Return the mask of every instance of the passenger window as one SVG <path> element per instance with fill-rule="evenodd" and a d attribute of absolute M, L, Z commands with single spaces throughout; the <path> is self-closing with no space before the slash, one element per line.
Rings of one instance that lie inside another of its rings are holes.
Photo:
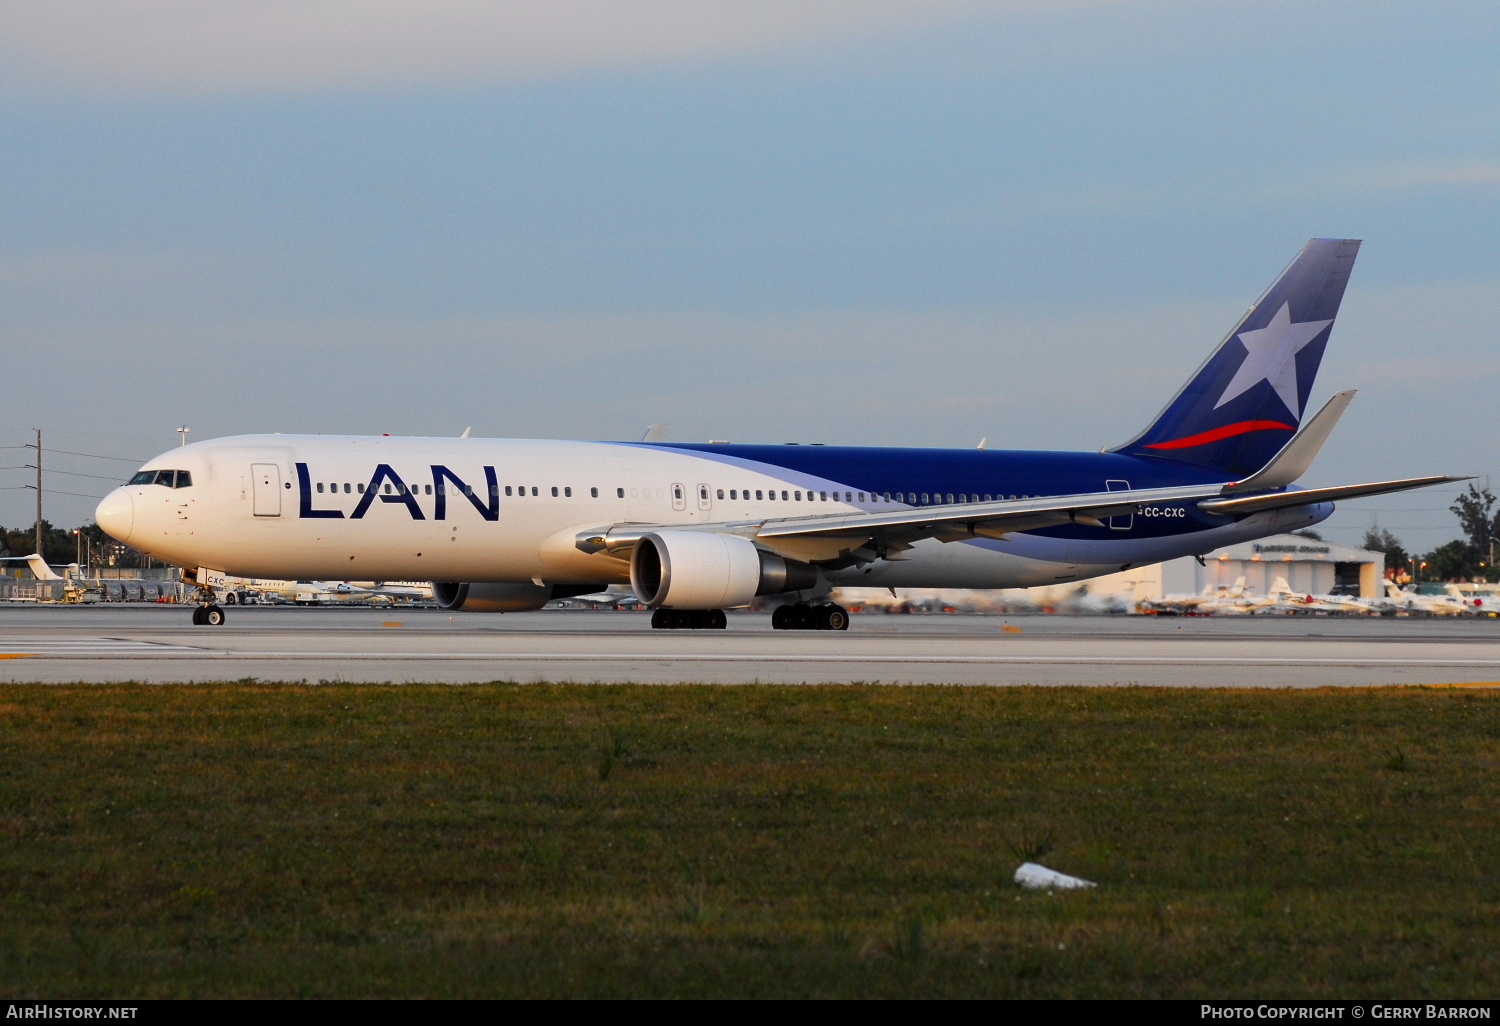
<path fill-rule="evenodd" d="M 347 482 L 343 484 L 343 491 L 346 495 L 351 493 L 351 485 Z"/>
<path fill-rule="evenodd" d="M 625 491 L 623 487 L 617 487 L 617 498 L 623 499 L 625 496 Z"/>
<path fill-rule="evenodd" d="M 316 484 L 316 493 L 324 493 L 324 483 L 320 482 Z"/>
<path fill-rule="evenodd" d="M 929 493 L 921 493 L 921 504 L 929 504 Z"/>
<path fill-rule="evenodd" d="M 756 490 L 755 495 L 756 501 L 763 501 L 763 494 L 762 490 Z"/>
<path fill-rule="evenodd" d="M 801 501 L 802 497 L 801 491 L 794 491 L 794 497 L 796 501 Z"/>
<path fill-rule="evenodd" d="M 721 488 L 717 490 L 717 498 L 722 501 L 725 496 L 724 490 Z"/>
<path fill-rule="evenodd" d="M 557 486 L 551 486 L 551 493 L 552 497 L 558 497 L 559 491 Z"/>
<path fill-rule="evenodd" d="M 538 496 L 538 486 L 531 486 L 531 495 L 534 497 Z"/>
<path fill-rule="evenodd" d="M 590 491 L 591 497 L 595 498 L 599 498 L 599 492 L 597 487 L 591 487 Z"/>
<path fill-rule="evenodd" d="M 570 486 L 564 486 L 564 497 L 571 497 L 572 492 Z"/>
<path fill-rule="evenodd" d="M 512 486 L 504 486 L 504 494 L 508 497 L 512 495 Z"/>
<path fill-rule="evenodd" d="M 861 503 L 865 501 L 865 492 L 858 492 L 858 499 Z"/>
<path fill-rule="evenodd" d="M 737 489 L 731 489 L 729 495 L 731 499 L 737 499 Z"/>
<path fill-rule="evenodd" d="M 365 490 L 365 485 L 362 481 L 355 484 L 357 493 L 363 494 Z"/>
<path fill-rule="evenodd" d="M 393 489 L 391 484 L 387 483 L 384 486 L 384 493 L 388 495 L 392 493 Z"/>

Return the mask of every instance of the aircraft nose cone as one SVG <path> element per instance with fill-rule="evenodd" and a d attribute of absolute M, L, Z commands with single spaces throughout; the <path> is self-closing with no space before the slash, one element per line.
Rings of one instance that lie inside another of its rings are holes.
<path fill-rule="evenodd" d="M 121 543 L 128 543 L 133 526 L 133 500 L 129 492 L 122 488 L 118 488 L 105 496 L 96 509 L 95 521 L 105 532 Z"/>

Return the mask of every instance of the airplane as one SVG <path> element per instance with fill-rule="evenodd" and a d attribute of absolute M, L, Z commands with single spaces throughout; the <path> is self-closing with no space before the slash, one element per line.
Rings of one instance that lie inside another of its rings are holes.
<path fill-rule="evenodd" d="M 1445 592 L 1447 596 L 1465 607 L 1472 615 L 1493 617 L 1499 615 L 1493 607 L 1493 593 L 1489 598 L 1490 605 L 1486 604 L 1487 600 L 1485 594 L 1471 593 L 1466 593 L 1458 584 L 1450 582 L 1445 587 Z"/>
<path fill-rule="evenodd" d="M 1414 590 L 1410 591 L 1404 590 L 1392 580 L 1386 580 L 1385 585 L 1388 599 L 1399 608 L 1409 612 L 1415 612 L 1438 616 L 1450 616 L 1471 615 L 1473 610 L 1460 594 L 1454 595 L 1455 588 L 1450 587 L 1447 594 L 1435 595 L 1424 595 Z"/>
<path fill-rule="evenodd" d="M 1339 391 L 1305 424 L 1303 415 L 1361 242 L 1350 239 L 1312 239 L 1240 319 L 1154 420 L 1125 444 L 1088 452 L 749 444 L 259 434 L 200 441 L 157 456 L 97 506 L 97 525 L 123 543 L 184 568 L 184 579 L 199 587 L 194 623 L 217 625 L 225 620 L 211 589 L 224 576 L 432 580 L 436 603 L 453 611 L 535 610 L 550 600 L 628 583 L 660 629 L 722 629 L 725 609 L 748 605 L 758 596 L 782 596 L 771 620 L 775 629 L 848 629 L 848 610 L 824 599 L 834 587 L 1013 588 L 1080 580 L 1312 526 L 1328 518 L 1337 501 L 1468 479 L 1444 475 L 1295 490 L 1354 393 Z"/>
<path fill-rule="evenodd" d="M 215 583 L 214 589 L 227 605 L 254 601 L 257 596 L 273 596 L 280 601 L 288 601 L 298 605 L 311 605 L 342 602 L 371 597 L 371 591 L 348 582 L 246 578 L 226 575 L 223 580 Z"/>
<path fill-rule="evenodd" d="M 58 575 L 38 552 L 27 556 L 9 557 L 0 557 L 0 562 L 21 561 L 26 563 L 37 581 L 64 581 L 63 602 L 67 604 L 92 603 L 103 601 L 104 593 L 98 582 L 84 579 L 79 563 L 68 564 L 63 575 Z"/>

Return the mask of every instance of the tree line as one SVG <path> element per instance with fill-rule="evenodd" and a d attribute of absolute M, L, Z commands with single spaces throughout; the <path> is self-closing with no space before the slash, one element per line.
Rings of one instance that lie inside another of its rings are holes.
<path fill-rule="evenodd" d="M 1496 550 L 1500 545 L 1500 511 L 1496 510 L 1497 497 L 1488 486 L 1482 488 L 1471 483 L 1449 508 L 1457 518 L 1463 537 L 1447 542 L 1426 553 L 1410 552 L 1391 531 L 1373 526 L 1365 533 L 1364 548 L 1385 553 L 1387 571 L 1397 577 L 1407 572 L 1422 580 L 1447 581 L 1464 581 L 1477 579 L 1493 582 L 1500 580 L 1495 564 Z"/>

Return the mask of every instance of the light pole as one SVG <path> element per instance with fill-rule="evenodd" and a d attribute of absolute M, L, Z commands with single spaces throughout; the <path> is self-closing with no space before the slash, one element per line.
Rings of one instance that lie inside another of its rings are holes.
<path fill-rule="evenodd" d="M 181 446 L 185 446 L 187 443 L 187 439 L 190 429 L 188 426 L 184 425 L 176 429 L 181 437 Z"/>

